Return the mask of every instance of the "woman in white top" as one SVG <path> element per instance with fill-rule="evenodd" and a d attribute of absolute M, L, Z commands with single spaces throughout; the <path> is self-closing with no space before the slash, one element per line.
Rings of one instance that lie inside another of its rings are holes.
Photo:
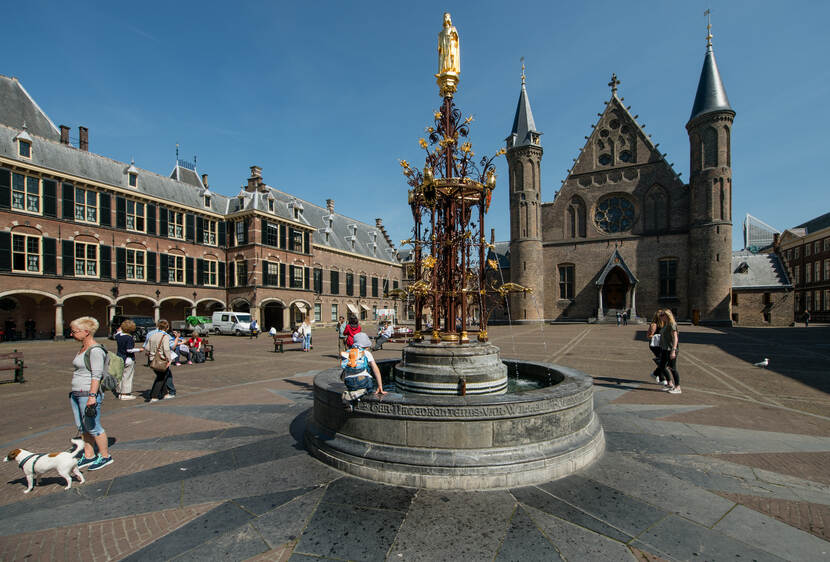
<path fill-rule="evenodd" d="M 78 462 L 78 467 L 85 467 L 89 470 L 97 470 L 114 462 L 108 452 L 108 439 L 105 431 L 100 422 L 104 395 L 100 388 L 100 384 L 103 374 L 106 352 L 93 338 L 100 324 L 94 317 L 84 316 L 70 322 L 70 335 L 82 344 L 73 361 L 73 373 L 70 397 L 75 424 L 82 433 L 84 441 L 84 455 Z M 98 452 L 96 456 L 94 449 L 97 446 Z"/>
<path fill-rule="evenodd" d="M 306 316 L 303 322 L 300 327 L 299 332 L 303 339 L 302 346 L 303 351 L 306 352 L 310 351 L 311 345 L 311 324 L 308 316 Z"/>

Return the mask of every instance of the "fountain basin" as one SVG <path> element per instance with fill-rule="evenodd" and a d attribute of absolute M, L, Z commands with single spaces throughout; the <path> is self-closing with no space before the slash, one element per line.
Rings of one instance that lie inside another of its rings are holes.
<path fill-rule="evenodd" d="M 507 388 L 507 368 L 500 358 L 499 348 L 489 343 L 473 342 L 463 344 L 451 343 L 433 343 L 424 341 L 410 343 L 404 350 L 404 360 L 394 367 L 394 380 L 396 388 L 404 392 L 437 395 L 458 395 L 459 379 L 464 381 L 466 394 L 503 394 Z"/>
<path fill-rule="evenodd" d="M 525 392 L 494 395 L 440 396 L 393 393 L 380 397 L 370 396 L 361 401 L 353 413 L 346 413 L 340 397 L 344 387 L 339 379 L 340 368 L 320 372 L 314 379 L 314 407 L 306 430 L 306 440 L 312 453 L 320 460 L 349 474 L 395 485 L 439 489 L 491 489 L 537 484 L 566 476 L 591 463 L 604 451 L 604 433 L 593 408 L 592 377 L 573 369 L 546 363 L 505 360 L 508 371 L 522 377 L 552 380 L 553 385 Z M 390 372 L 398 360 L 379 361 L 382 371 Z"/>

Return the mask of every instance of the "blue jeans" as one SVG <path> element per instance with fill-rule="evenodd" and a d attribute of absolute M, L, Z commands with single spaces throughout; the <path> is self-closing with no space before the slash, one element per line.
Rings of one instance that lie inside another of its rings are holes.
<path fill-rule="evenodd" d="M 75 425 L 79 431 L 93 436 L 97 436 L 106 433 L 100 422 L 102 410 L 103 394 L 99 392 L 96 399 L 97 403 L 96 414 L 94 418 L 90 418 L 84 415 L 85 408 L 88 400 L 88 396 L 75 396 L 70 393 L 69 397 L 72 409 Z"/>
<path fill-rule="evenodd" d="M 307 350 L 310 349 L 311 341 L 311 334 L 305 334 L 303 338 L 303 350 Z"/>
<path fill-rule="evenodd" d="M 374 378 L 367 373 L 359 375 L 344 377 L 344 383 L 348 391 L 354 391 L 360 389 L 366 389 L 367 392 L 376 392 L 377 386 Z"/>

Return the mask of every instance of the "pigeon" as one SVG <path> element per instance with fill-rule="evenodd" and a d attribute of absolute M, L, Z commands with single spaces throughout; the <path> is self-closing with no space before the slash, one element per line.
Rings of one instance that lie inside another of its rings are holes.
<path fill-rule="evenodd" d="M 754 363 L 754 366 L 762 368 L 766 368 L 769 364 L 769 360 L 768 358 L 764 358 L 762 362 Z"/>

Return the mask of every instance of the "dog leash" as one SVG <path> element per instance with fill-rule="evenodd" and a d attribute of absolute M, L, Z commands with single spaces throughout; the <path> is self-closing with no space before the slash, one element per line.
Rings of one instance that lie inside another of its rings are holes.
<path fill-rule="evenodd" d="M 19 464 L 19 468 L 23 469 L 22 468 L 25 463 L 33 457 L 36 457 L 33 463 L 32 470 L 34 473 L 35 466 L 37 461 L 42 457 L 46 455 L 46 453 L 36 454 L 38 453 L 32 453 L 24 458 Z"/>

